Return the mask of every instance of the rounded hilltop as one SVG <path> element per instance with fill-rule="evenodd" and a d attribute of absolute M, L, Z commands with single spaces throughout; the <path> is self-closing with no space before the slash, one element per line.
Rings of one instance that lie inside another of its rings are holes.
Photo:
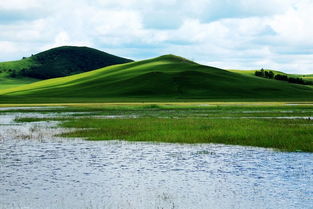
<path fill-rule="evenodd" d="M 172 54 L 165 54 L 167 55 L 163 55 L 156 58 L 157 59 L 171 61 L 181 62 L 192 63 L 196 64 L 196 63 L 183 57 Z"/>
<path fill-rule="evenodd" d="M 14 77 L 27 77 L 39 79 L 45 79 L 68 76 L 70 75 L 77 74 L 117 64 L 121 64 L 126 63 L 134 61 L 132 60 L 120 57 L 95 49 L 83 46 L 60 46 L 62 47 L 53 48 L 39 53 L 26 58 L 25 57 L 21 60 L 15 61 L 10 62 L 0 63 L 0 70 L 13 72 L 17 75 Z"/>

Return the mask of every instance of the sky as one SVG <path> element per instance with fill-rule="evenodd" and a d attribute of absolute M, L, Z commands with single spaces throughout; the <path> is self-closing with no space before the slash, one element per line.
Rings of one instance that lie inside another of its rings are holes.
<path fill-rule="evenodd" d="M 0 61 L 16 60 L 54 47 L 66 45 L 89 46 L 113 54 L 137 60 L 145 59 L 167 54 L 179 55 L 200 63 L 226 69 L 258 69 L 262 68 L 279 70 L 290 73 L 313 73 L 313 0 L 58 0 L 0 0 Z"/>

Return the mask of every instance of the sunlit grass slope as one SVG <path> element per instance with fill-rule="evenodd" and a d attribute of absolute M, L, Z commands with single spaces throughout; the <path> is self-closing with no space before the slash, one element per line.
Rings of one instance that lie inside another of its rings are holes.
<path fill-rule="evenodd" d="M 15 88 L 0 91 L 0 103 L 12 101 L 21 102 L 73 102 L 122 101 L 135 101 L 194 100 L 222 100 L 231 99 L 235 100 L 260 99 L 275 100 L 279 99 L 288 100 L 296 99 L 307 100 L 313 100 L 313 88 L 306 86 L 293 84 L 235 73 L 220 69 L 197 64 L 183 58 L 172 55 L 166 55 L 157 58 L 141 61 L 107 67 L 85 73 L 59 78 L 46 80 Z"/>
<path fill-rule="evenodd" d="M 261 69 L 253 70 L 243 70 L 233 69 L 231 69 L 227 71 L 238 73 L 239 73 L 247 75 L 253 75 L 256 73 L 254 72 Z M 289 75 L 283 72 L 274 70 L 265 69 L 263 69 L 267 71 L 271 71 L 275 74 L 276 74 Z"/>
<path fill-rule="evenodd" d="M 30 66 L 36 65 L 36 64 L 35 60 L 30 57 L 29 58 L 25 58 L 20 60 L 15 61 L 1 62 L 0 63 L 0 70 L 13 70 L 13 69 L 18 71 L 22 69 L 32 67 Z"/>
<path fill-rule="evenodd" d="M 290 74 L 279 71 L 267 69 L 263 69 L 267 71 L 272 71 L 275 75 L 278 74 L 283 75 L 287 75 L 288 77 L 301 78 L 307 81 L 313 81 L 313 74 Z M 258 70 L 240 70 L 230 69 L 232 70 L 228 70 L 228 71 L 236 73 L 238 73 L 246 75 L 255 76 L 255 72 Z"/>
<path fill-rule="evenodd" d="M 2 62 L 0 62 L 0 90 L 19 86 L 31 83 L 32 83 L 39 80 L 38 79 L 22 76 L 11 77 L 9 72 L 6 71 L 14 69 L 17 71 L 19 71 L 23 69 L 28 68 L 32 66 L 35 66 L 36 64 L 33 60 L 29 58 L 26 58 L 18 61 Z"/>

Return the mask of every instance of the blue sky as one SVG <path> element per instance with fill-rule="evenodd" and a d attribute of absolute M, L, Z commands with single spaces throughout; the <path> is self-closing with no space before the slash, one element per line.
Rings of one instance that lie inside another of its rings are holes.
<path fill-rule="evenodd" d="M 96 48 L 110 53 L 138 60 L 171 53 L 182 56 L 200 63 L 228 69 L 250 69 L 269 68 L 292 73 L 313 73 L 313 0 L 64 0 L 60 1 L 50 0 L 11 0 L 0 2 L 0 61 L 15 60 L 53 47 L 65 45 L 83 45 Z"/>

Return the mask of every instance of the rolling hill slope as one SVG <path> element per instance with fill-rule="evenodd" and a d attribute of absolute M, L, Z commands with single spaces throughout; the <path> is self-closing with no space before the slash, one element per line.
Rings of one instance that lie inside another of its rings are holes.
<path fill-rule="evenodd" d="M 279 99 L 286 100 L 292 100 L 296 99 L 305 100 L 313 100 L 313 89 L 307 86 L 294 84 L 256 77 L 235 73 L 220 69 L 197 64 L 183 58 L 172 55 L 166 55 L 157 58 L 107 67 L 92 71 L 75 75 L 41 81 L 26 85 L 10 89 L 0 90 L 0 102 L 16 101 L 33 102 L 90 102 L 113 101 L 143 101 L 208 100 L 244 100 L 248 99 L 253 100 L 275 100 Z"/>
<path fill-rule="evenodd" d="M 22 77 L 14 78 L 10 77 L 7 73 L 0 73 L 0 90 L 2 89 L 6 89 L 15 87 L 31 83 L 38 81 L 40 80 L 38 79 L 37 79 L 26 77 Z"/>
<path fill-rule="evenodd" d="M 278 74 L 283 75 L 287 75 L 288 77 L 301 78 L 306 81 L 313 81 L 313 75 L 311 74 L 290 74 L 279 71 L 267 69 L 263 69 L 267 71 L 271 71 L 276 75 Z M 255 76 L 255 72 L 258 70 L 235 70 L 231 69 L 233 70 L 228 70 L 228 71 L 242 74 L 247 75 Z"/>
<path fill-rule="evenodd" d="M 116 56 L 94 49 L 86 47 L 63 46 L 63 47 L 54 48 L 37 54 L 27 58 L 24 57 L 22 60 L 0 63 L 0 89 L 32 82 L 36 79 L 39 80 L 66 76 L 89 71 L 112 65 L 133 62 L 131 60 Z"/>

